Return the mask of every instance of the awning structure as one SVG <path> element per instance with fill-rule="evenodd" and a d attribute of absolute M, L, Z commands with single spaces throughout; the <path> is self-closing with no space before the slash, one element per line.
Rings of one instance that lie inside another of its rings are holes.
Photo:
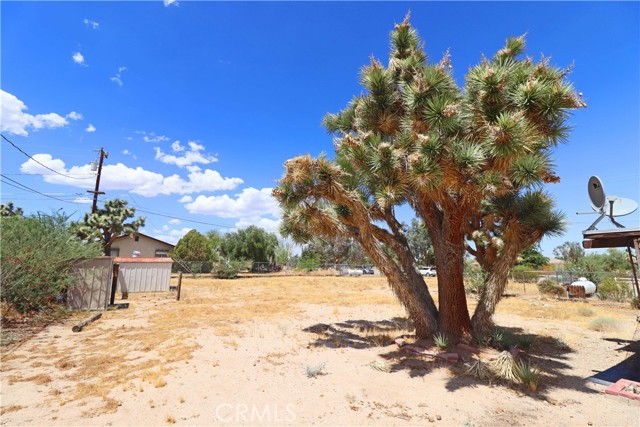
<path fill-rule="evenodd" d="M 582 244 L 585 249 L 608 248 L 627 248 L 634 278 L 635 292 L 635 296 L 640 296 L 640 286 L 638 282 L 637 270 L 640 269 L 640 228 L 617 228 L 605 230 L 589 229 L 583 231 L 583 240 Z M 634 263 L 632 255 L 631 248 L 635 249 L 636 259 Z"/>
<path fill-rule="evenodd" d="M 617 229 L 601 230 L 587 230 L 583 231 L 583 240 L 582 244 L 585 249 L 607 248 L 621 248 L 634 247 L 638 248 L 633 242 L 640 240 L 640 228 L 615 228 Z"/>

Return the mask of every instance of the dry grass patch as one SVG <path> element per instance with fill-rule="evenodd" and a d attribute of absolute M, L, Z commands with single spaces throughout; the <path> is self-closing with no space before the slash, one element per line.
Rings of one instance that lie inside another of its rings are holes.
<path fill-rule="evenodd" d="M 4 407 L 0 407 L 0 416 L 4 415 L 21 410 L 26 408 L 25 406 L 19 405 L 12 405 Z"/>
<path fill-rule="evenodd" d="M 599 317 L 590 322 L 589 327 L 592 330 L 600 332 L 607 332 L 614 331 L 618 329 L 618 325 L 616 320 L 610 317 Z"/>

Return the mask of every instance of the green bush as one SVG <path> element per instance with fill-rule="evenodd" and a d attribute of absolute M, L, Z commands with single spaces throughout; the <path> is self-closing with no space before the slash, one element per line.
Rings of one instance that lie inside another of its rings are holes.
<path fill-rule="evenodd" d="M 620 302 L 627 301 L 632 295 L 629 285 L 625 282 L 616 282 L 613 277 L 609 277 L 611 276 L 605 278 L 599 286 L 598 285 L 597 293 L 600 299 L 607 300 L 607 299 Z"/>
<path fill-rule="evenodd" d="M 512 270 L 512 276 L 515 281 L 522 283 L 535 283 L 540 276 L 536 271 L 531 271 L 531 267 L 524 265 L 516 265 Z"/>
<path fill-rule="evenodd" d="M 68 287 L 74 280 L 71 270 L 75 260 L 102 255 L 101 245 L 94 243 L 87 244 L 77 239 L 67 226 L 67 217 L 61 214 L 41 215 L 31 217 L 12 216 L 0 218 L 2 236 L 0 250 L 1 265 L 0 278 L 1 299 L 23 313 L 43 310 L 60 296 L 64 295 Z"/>
<path fill-rule="evenodd" d="M 466 293 L 471 294 L 480 294 L 485 286 L 485 280 L 486 274 L 478 265 L 471 263 L 465 263 L 464 272 L 464 285 Z"/>
<path fill-rule="evenodd" d="M 538 290 L 541 294 L 557 296 L 565 296 L 566 292 L 565 288 L 557 284 L 554 280 L 548 279 L 543 279 L 537 283 Z"/>
<path fill-rule="evenodd" d="M 232 279 L 236 278 L 241 271 L 248 268 L 248 264 L 252 262 L 244 260 L 231 260 L 220 263 L 215 272 L 217 278 L 222 279 Z"/>

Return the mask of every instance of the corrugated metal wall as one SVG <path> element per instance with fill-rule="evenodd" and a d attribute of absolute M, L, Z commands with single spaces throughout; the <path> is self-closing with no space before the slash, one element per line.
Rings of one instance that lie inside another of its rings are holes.
<path fill-rule="evenodd" d="M 119 265 L 119 270 L 117 291 L 133 293 L 136 292 L 165 292 L 169 291 L 171 275 L 171 268 L 172 264 L 171 260 L 165 262 L 152 261 L 147 261 L 143 258 L 130 258 L 125 260 L 122 258 L 116 258 L 116 261 Z"/>
<path fill-rule="evenodd" d="M 67 303 L 70 309 L 75 310 L 87 310 L 106 309 L 109 301 L 111 285 L 113 265 L 113 258 L 109 257 L 101 257 L 79 261 L 73 266 L 73 272 L 77 280 L 75 284 L 69 287 L 67 294 Z"/>

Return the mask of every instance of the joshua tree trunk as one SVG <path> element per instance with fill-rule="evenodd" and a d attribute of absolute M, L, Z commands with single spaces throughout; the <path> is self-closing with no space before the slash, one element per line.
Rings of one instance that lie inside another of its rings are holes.
<path fill-rule="evenodd" d="M 405 308 L 416 329 L 416 337 L 421 338 L 430 338 L 438 329 L 438 316 L 436 307 L 421 276 L 416 273 L 412 275 L 407 273 L 400 265 L 412 264 L 412 260 L 400 260 L 396 261 L 383 252 L 378 242 L 373 239 L 370 233 L 362 232 L 356 237 L 373 261 L 387 278 L 388 282 L 394 293 Z"/>
<path fill-rule="evenodd" d="M 464 258 L 465 249 L 463 235 L 461 231 L 462 219 L 450 213 L 446 216 L 440 212 L 428 218 L 423 218 L 428 226 L 434 249 L 438 283 L 439 318 L 440 330 L 451 337 L 458 339 L 472 332 L 463 280 Z"/>
<path fill-rule="evenodd" d="M 520 250 L 520 246 L 510 245 L 504 252 L 500 253 L 487 271 L 483 289 L 480 292 L 479 302 L 476 308 L 471 321 L 475 332 L 484 333 L 490 332 L 494 327 L 493 318 L 497 305 L 501 299 L 507 284 L 510 271 L 515 264 Z"/>

